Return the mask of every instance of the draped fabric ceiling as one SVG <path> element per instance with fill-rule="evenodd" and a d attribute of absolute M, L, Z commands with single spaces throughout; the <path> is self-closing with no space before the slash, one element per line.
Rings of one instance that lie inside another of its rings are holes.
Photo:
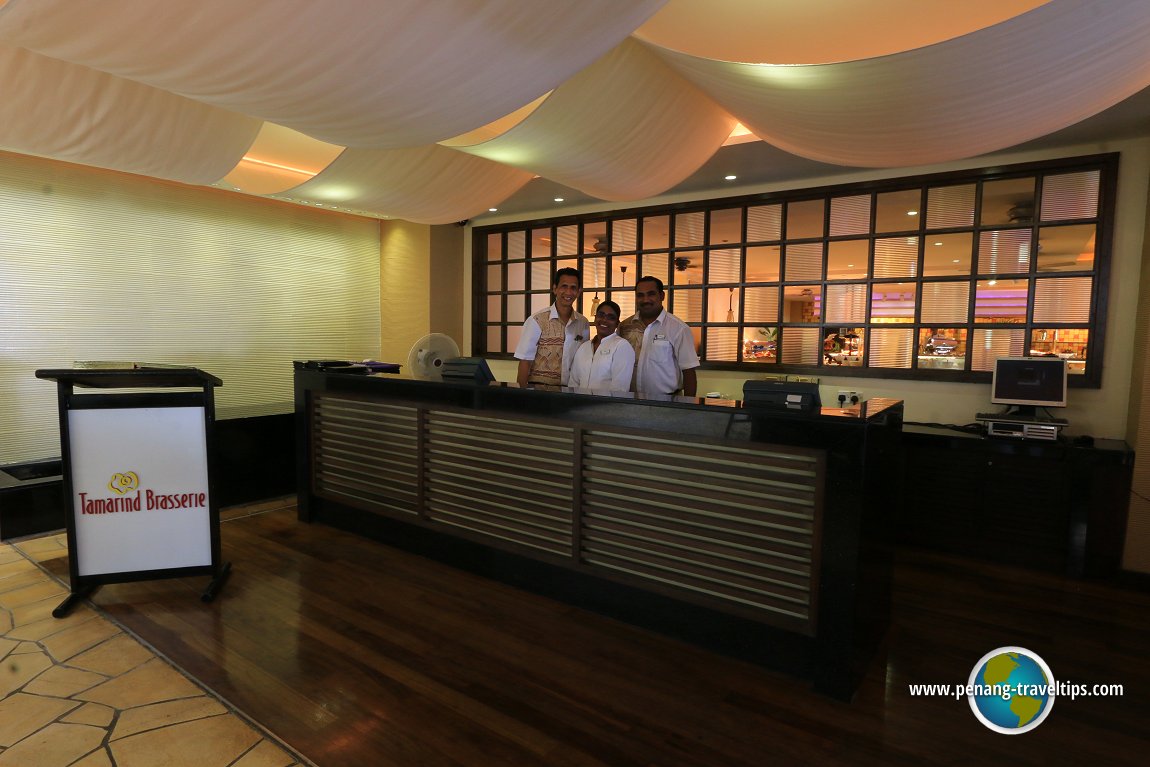
<path fill-rule="evenodd" d="M 1051 133 L 1100 112 L 1150 85 L 1150 10 L 1144 0 L 866 0 L 555 0 L 0 0 L 0 65 L 6 94 L 0 101 L 0 149 L 155 177 L 426 223 L 462 221 L 495 206 L 537 175 L 610 202 L 654 196 L 682 182 L 718 151 L 740 122 L 756 138 L 804 158 L 850 167 L 899 167 L 972 157 Z"/>

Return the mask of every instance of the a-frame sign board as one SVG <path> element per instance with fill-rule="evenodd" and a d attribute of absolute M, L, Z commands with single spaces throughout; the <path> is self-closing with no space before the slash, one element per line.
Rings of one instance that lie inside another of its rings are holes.
<path fill-rule="evenodd" d="M 214 388 L 223 384 L 218 378 L 196 368 L 142 367 L 127 369 L 38 369 L 35 376 L 57 382 L 71 593 L 52 614 L 59 619 L 102 584 L 206 574 L 211 580 L 201 599 L 211 602 L 230 573 L 230 564 L 221 561 L 218 509 L 212 482 L 214 407 Z M 77 393 L 75 388 L 106 391 Z"/>

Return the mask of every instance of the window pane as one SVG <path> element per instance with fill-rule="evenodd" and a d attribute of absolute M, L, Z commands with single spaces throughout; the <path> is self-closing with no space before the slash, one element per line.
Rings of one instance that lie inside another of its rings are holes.
<path fill-rule="evenodd" d="M 830 204 L 830 237 L 860 234 L 870 233 L 871 198 L 869 194 L 841 197 L 832 198 Z"/>
<path fill-rule="evenodd" d="M 513 231 L 507 233 L 507 258 L 510 260 L 521 259 L 525 259 L 527 256 L 526 250 L 527 244 L 525 231 Z"/>
<path fill-rule="evenodd" d="M 916 298 L 916 283 L 907 283 L 887 284 L 877 283 L 872 286 L 871 293 L 871 323 L 914 323 L 914 318 Z"/>
<path fill-rule="evenodd" d="M 733 362 L 738 360 L 739 344 L 738 328 L 732 327 L 724 327 L 720 328 L 706 328 L 706 341 L 705 356 L 708 361 L 729 361 Z"/>
<path fill-rule="evenodd" d="M 973 248 L 973 233 L 966 233 L 931 235 L 925 239 L 923 275 L 927 276 L 968 275 L 971 271 Z"/>
<path fill-rule="evenodd" d="M 771 282 L 778 281 L 780 277 L 779 265 L 780 261 L 780 250 L 778 246 L 755 246 L 746 248 L 746 282 Z"/>
<path fill-rule="evenodd" d="M 486 349 L 488 353 L 502 353 L 504 350 L 502 344 L 502 326 L 496 325 L 488 325 L 486 333 Z M 512 346 L 512 351 L 515 349 Z"/>
<path fill-rule="evenodd" d="M 609 299 L 619 304 L 621 312 L 621 319 L 627 318 L 635 314 L 635 303 L 633 290 L 614 290 L 609 292 Z"/>
<path fill-rule="evenodd" d="M 688 213 L 676 214 L 675 219 L 675 247 L 692 246 L 701 246 L 703 241 L 705 213 L 701 211 Z"/>
<path fill-rule="evenodd" d="M 856 279 L 865 279 L 868 275 L 869 249 L 869 240 L 832 241 L 828 244 L 827 263 L 827 280 Z"/>
<path fill-rule="evenodd" d="M 787 204 L 787 223 L 786 238 L 790 240 L 820 237 L 824 236 L 825 199 L 818 199 L 799 202 L 792 202 Z"/>
<path fill-rule="evenodd" d="M 635 219 L 613 220 L 611 227 L 611 248 L 615 252 L 636 250 L 637 246 L 637 222 Z"/>
<path fill-rule="evenodd" d="M 868 366 L 886 368 L 910 368 L 914 357 L 915 347 L 913 329 L 873 328 L 869 335 L 870 346 Z"/>
<path fill-rule="evenodd" d="M 1083 172 L 1046 176 L 1043 180 L 1041 214 L 1041 221 L 1049 221 L 1096 217 L 1098 213 L 1100 172 L 1096 170 Z"/>
<path fill-rule="evenodd" d="M 733 208 L 713 211 L 709 213 L 710 228 L 708 238 L 708 242 L 713 245 L 742 242 L 742 208 Z"/>
<path fill-rule="evenodd" d="M 499 322 L 503 320 L 502 298 L 502 294 L 495 294 L 487 296 L 487 310 L 486 321 L 491 322 Z"/>
<path fill-rule="evenodd" d="M 975 323 L 1020 323 L 1025 321 L 1027 304 L 1029 281 L 1024 279 L 1017 280 L 998 280 L 978 281 L 976 290 Z"/>
<path fill-rule="evenodd" d="M 837 323 L 860 323 L 866 321 L 867 286 L 862 284 L 850 284 L 844 285 L 834 284 L 826 286 L 826 299 L 824 313 L 826 321 Z"/>
<path fill-rule="evenodd" d="M 507 310 L 506 321 L 513 323 L 523 323 L 526 318 L 526 314 L 525 310 L 526 304 L 526 296 L 522 294 L 507 295 Z M 488 320 L 494 320 L 494 317 L 489 317 Z"/>
<path fill-rule="evenodd" d="M 797 364 L 814 365 L 819 362 L 821 354 L 821 340 L 822 336 L 820 328 L 792 328 L 784 327 L 782 335 L 782 344 L 780 352 L 782 364 Z"/>
<path fill-rule="evenodd" d="M 607 262 L 606 258 L 585 258 L 583 262 L 582 281 L 582 288 L 585 293 L 589 291 L 606 287 L 607 268 Z"/>
<path fill-rule="evenodd" d="M 739 249 L 734 249 L 711 250 L 708 255 L 708 283 L 713 283 L 740 282 L 741 258 L 741 253 Z"/>
<path fill-rule="evenodd" d="M 1014 224 L 1033 224 L 1035 209 L 1035 177 L 992 181 L 984 184 L 980 220 L 983 226 Z"/>
<path fill-rule="evenodd" d="M 935 187 L 928 190 L 928 198 L 926 227 L 930 229 L 973 226 L 974 216 L 975 184 L 957 186 Z"/>
<path fill-rule="evenodd" d="M 557 252 L 558 256 L 574 255 L 580 253 L 582 250 L 578 236 L 578 225 L 569 225 L 556 228 Z"/>
<path fill-rule="evenodd" d="M 750 207 L 747 212 L 747 242 L 775 241 L 781 239 L 782 204 L 769 205 Z"/>
<path fill-rule="evenodd" d="M 554 296 L 550 293 L 532 293 L 530 296 L 530 310 L 531 314 L 546 308 L 551 305 Z"/>
<path fill-rule="evenodd" d="M 531 235 L 531 258 L 549 258 L 552 253 L 552 234 L 550 228 L 541 228 L 532 230 Z"/>
<path fill-rule="evenodd" d="M 508 353 L 513 353 L 518 345 L 521 337 L 523 328 L 522 325 L 508 325 L 506 329 L 507 342 L 505 350 Z"/>
<path fill-rule="evenodd" d="M 787 323 L 816 322 L 821 320 L 821 293 L 822 289 L 821 285 L 807 285 L 805 286 L 787 286 L 784 290 L 784 312 L 783 321 Z"/>
<path fill-rule="evenodd" d="M 707 322 L 717 323 L 730 322 L 738 322 L 740 309 L 739 302 L 739 291 L 734 288 L 710 288 L 708 292 Z"/>
<path fill-rule="evenodd" d="M 886 238 L 876 240 L 875 247 L 875 256 L 874 277 L 913 277 L 917 275 L 918 263 L 919 237 L 915 236 L 908 237 Z"/>
<path fill-rule="evenodd" d="M 945 370 L 963 370 L 965 365 L 967 332 L 965 328 L 942 328 L 931 327 L 919 329 L 918 356 L 917 364 L 920 369 Z"/>
<path fill-rule="evenodd" d="M 1035 323 L 1085 323 L 1090 321 L 1091 296 L 1093 281 L 1092 277 L 1072 277 L 1041 279 L 1037 280 L 1035 287 L 1034 318 Z"/>
<path fill-rule="evenodd" d="M 746 326 L 743 331 L 743 361 L 759 363 L 777 363 L 777 337 L 778 329 L 774 326 Z"/>
<path fill-rule="evenodd" d="M 641 275 L 636 274 L 635 266 L 638 258 L 632 254 L 627 256 L 615 256 L 611 258 L 610 286 L 615 287 L 627 287 L 633 289 L 637 280 Z"/>
<path fill-rule="evenodd" d="M 703 255 L 701 251 L 681 251 L 674 254 L 672 258 L 673 268 L 672 279 L 673 285 L 701 285 L 703 281 Z"/>
<path fill-rule="evenodd" d="M 1096 226 L 1086 225 L 1051 227 L 1042 227 L 1039 231 L 1037 270 L 1041 272 L 1070 271 L 1088 271 L 1094 269 L 1096 237 Z"/>
<path fill-rule="evenodd" d="M 486 287 L 488 291 L 498 291 L 503 290 L 502 265 L 490 265 L 487 269 L 487 282 Z"/>
<path fill-rule="evenodd" d="M 507 263 L 507 289 L 513 291 L 521 291 L 526 289 L 525 282 L 525 262 Z"/>
<path fill-rule="evenodd" d="M 486 261 L 498 261 L 503 258 L 502 239 L 502 234 L 495 233 L 487 235 L 487 248 Z"/>
<path fill-rule="evenodd" d="M 550 261 L 546 260 L 534 260 L 530 262 L 531 264 L 531 284 L 530 286 L 532 290 L 550 290 L 553 274 Z"/>
<path fill-rule="evenodd" d="M 925 323 L 967 323 L 969 314 L 970 282 L 927 282 L 922 284 L 922 298 L 921 321 Z"/>
<path fill-rule="evenodd" d="M 668 300 L 670 304 L 670 311 L 679 318 L 688 323 L 698 323 L 702 321 L 702 290 L 698 289 L 678 288 L 668 293 Z"/>
<path fill-rule="evenodd" d="M 669 231 L 670 221 L 669 216 L 664 216 L 643 217 L 642 222 L 642 248 L 647 250 L 656 249 L 664 249 L 669 247 Z"/>
<path fill-rule="evenodd" d="M 665 285 L 670 284 L 672 271 L 671 260 L 670 255 L 666 253 L 649 253 L 641 256 L 642 271 L 642 276 L 651 276 L 659 278 Z"/>
<path fill-rule="evenodd" d="M 975 371 L 993 371 L 996 359 L 1000 357 L 1012 357 L 1025 356 L 1026 334 L 1025 329 L 975 329 L 970 350 L 971 362 L 971 369 Z"/>
<path fill-rule="evenodd" d="M 1067 360 L 1068 374 L 1081 374 L 1085 372 L 1085 361 L 1087 357 L 1089 334 L 1089 329 L 1036 329 L 1032 331 L 1029 352 L 1030 356 L 1040 356 L 1055 354 Z"/>
<path fill-rule="evenodd" d="M 555 263 L 555 271 L 566 268 L 570 268 L 579 270 L 580 265 L 578 259 L 562 259 L 564 260 L 557 259 Z M 550 288 L 550 283 L 548 287 Z"/>
<path fill-rule="evenodd" d="M 786 281 L 812 280 L 819 280 L 823 278 L 823 243 L 806 243 L 786 246 L 784 253 L 785 257 Z"/>
<path fill-rule="evenodd" d="M 921 191 L 917 189 L 884 193 L 877 195 L 875 233 L 914 231 L 919 229 L 920 217 Z"/>
<path fill-rule="evenodd" d="M 774 323 L 778 321 L 779 301 L 779 287 L 749 287 L 744 289 L 744 321 L 751 323 Z"/>
<path fill-rule="evenodd" d="M 865 346 L 864 328 L 839 327 L 841 328 L 823 328 L 824 335 L 822 349 L 824 365 L 836 366 L 861 367 L 864 358 Z"/>
<path fill-rule="evenodd" d="M 606 222 L 589 222 L 584 224 L 583 235 L 583 252 L 591 254 L 605 254 L 609 252 Z"/>
<path fill-rule="evenodd" d="M 1032 230 L 1028 229 L 1019 230 L 1001 230 L 983 231 L 979 238 L 979 249 L 978 272 L 982 274 L 1004 274 L 1025 273 L 1029 271 L 1031 252 Z"/>

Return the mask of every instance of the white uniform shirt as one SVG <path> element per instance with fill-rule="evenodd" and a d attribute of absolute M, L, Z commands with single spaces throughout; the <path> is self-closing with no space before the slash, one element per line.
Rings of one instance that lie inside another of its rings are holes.
<path fill-rule="evenodd" d="M 694 339 L 690 329 L 684 322 L 664 309 L 656 319 L 644 329 L 636 373 L 635 390 L 640 393 L 657 394 L 671 394 L 681 389 L 683 384 L 682 371 L 698 367 L 700 363 L 695 347 Z"/>
<path fill-rule="evenodd" d="M 567 385 L 571 363 L 577 349 L 582 342 L 590 337 L 590 326 L 586 317 L 573 309 L 572 314 L 565 326 L 561 379 L 561 385 Z M 521 337 L 514 353 L 515 359 L 533 361 L 536 356 L 536 351 L 541 333 L 540 327 L 532 315 L 524 321 Z M 553 303 L 550 307 L 550 318 L 555 319 L 560 318 L 556 307 Z"/>
<path fill-rule="evenodd" d="M 635 363 L 635 354 L 631 345 L 617 333 L 613 333 L 601 341 L 597 352 L 592 341 L 585 341 L 577 350 L 570 370 L 569 383 L 570 387 L 606 391 L 625 392 L 629 391 Z"/>

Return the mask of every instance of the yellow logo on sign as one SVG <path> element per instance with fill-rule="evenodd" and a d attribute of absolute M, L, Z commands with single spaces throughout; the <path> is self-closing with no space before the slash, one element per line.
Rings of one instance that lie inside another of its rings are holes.
<path fill-rule="evenodd" d="M 130 472 L 118 473 L 113 474 L 107 487 L 114 493 L 121 495 L 139 488 L 139 479 L 137 473 L 128 471 Z"/>

